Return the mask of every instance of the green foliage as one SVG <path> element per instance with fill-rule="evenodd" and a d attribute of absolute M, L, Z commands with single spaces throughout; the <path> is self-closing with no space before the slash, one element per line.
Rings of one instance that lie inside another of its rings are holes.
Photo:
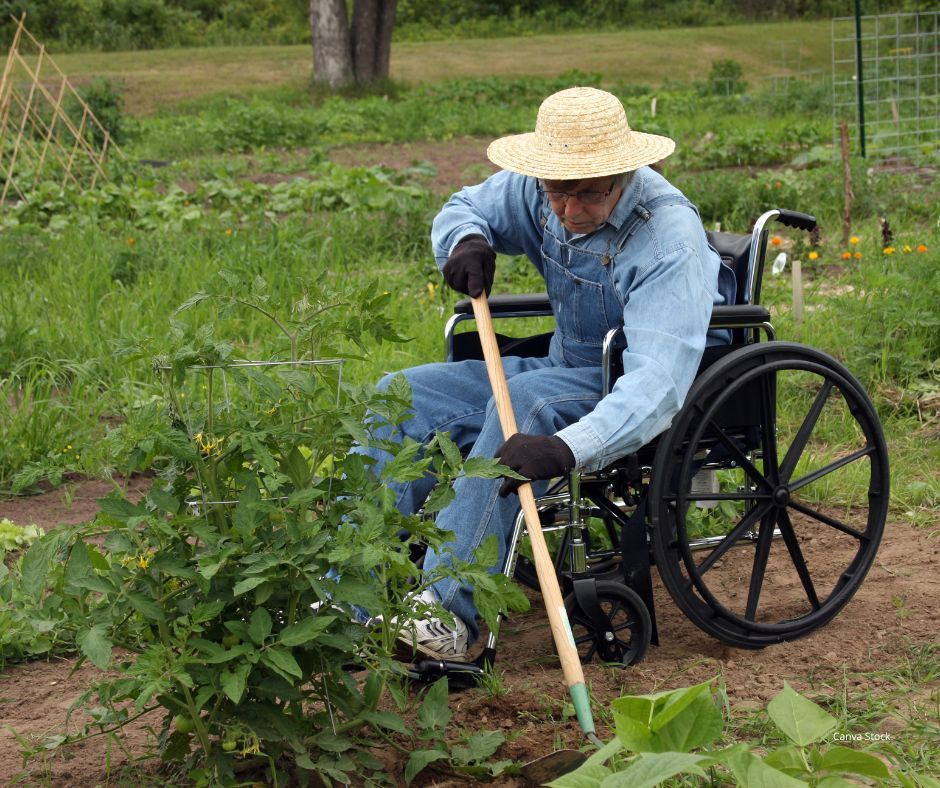
<path fill-rule="evenodd" d="M 119 144 L 125 143 L 127 126 L 121 90 L 111 81 L 105 78 L 97 77 L 79 91 L 81 97 L 87 105 L 89 110 L 108 134 L 112 142 Z M 99 149 L 104 143 L 102 131 L 95 124 L 85 123 L 90 142 Z M 82 124 L 81 113 L 74 107 L 70 112 L 73 117 L 73 123 L 78 129 Z"/>
<path fill-rule="evenodd" d="M 342 360 L 331 355 L 367 342 L 398 339 L 383 313 L 389 295 L 367 288 L 307 295 L 281 318 L 262 279 L 224 273 L 218 291 L 198 293 L 179 308 L 185 314 L 216 304 L 219 317 L 240 309 L 262 313 L 286 339 L 290 355 L 267 363 L 236 362 L 232 343 L 216 336 L 215 323 L 204 318 L 174 325 L 164 353 L 153 364 L 164 385 L 163 421 L 120 441 L 123 467 L 155 471 L 157 480 L 141 502 L 116 494 L 100 500 L 101 512 L 93 523 L 59 530 L 33 542 L 2 589 L 4 605 L 0 614 L 18 640 L 2 643 L 4 659 L 70 646 L 100 669 L 114 671 L 76 700 L 75 710 L 94 700 L 90 725 L 52 745 L 69 745 L 101 727 L 111 731 L 158 707 L 164 709 L 159 751 L 197 781 L 231 782 L 238 762 L 266 772 L 269 781 L 304 773 L 338 781 L 382 770 L 369 749 L 374 735 L 409 734 L 401 716 L 379 709 L 402 668 L 391 656 L 398 628 L 359 624 L 366 610 L 381 620 L 402 622 L 415 615 L 405 597 L 421 573 L 410 557 L 417 542 L 441 548 L 444 537 L 428 520 L 399 514 L 387 481 L 432 473 L 446 489 L 457 475 L 494 475 L 495 460 L 463 468 L 457 447 L 443 434 L 420 457 L 414 444 L 377 443 L 393 455 L 379 478 L 369 470 L 371 461 L 351 449 L 373 442 L 372 427 L 406 419 L 410 393 L 401 385 L 382 395 L 367 387 L 342 385 Z M 495 610 L 518 609 L 525 598 L 504 578 L 491 583 L 484 567 L 458 566 L 459 576 L 473 583 L 483 616 L 493 622 Z M 475 769 L 502 741 L 473 739 L 449 758 Z M 369 672 L 364 685 L 351 680 L 343 668 L 352 662 Z M 488 562 L 496 548 L 486 544 Z"/>
<path fill-rule="evenodd" d="M 736 61 L 732 59 L 721 59 L 713 62 L 706 81 L 698 85 L 698 91 L 703 95 L 726 95 L 741 94 L 748 86 L 743 77 L 743 67 Z"/>
<path fill-rule="evenodd" d="M 891 771 L 876 753 L 830 743 L 847 739 L 834 734 L 840 722 L 813 702 L 795 692 L 785 681 L 783 690 L 771 700 L 765 711 L 785 743 L 765 753 L 746 744 L 735 744 L 716 750 L 723 726 L 721 713 L 710 692 L 710 681 L 699 685 L 643 696 L 624 696 L 611 705 L 617 735 L 576 770 L 549 783 L 554 788 L 596 788 L 600 785 L 651 788 L 679 775 L 697 776 L 714 783 L 773 788 L 849 785 L 862 778 L 877 785 L 889 785 L 892 777 L 904 785 L 931 784 L 930 776 Z"/>

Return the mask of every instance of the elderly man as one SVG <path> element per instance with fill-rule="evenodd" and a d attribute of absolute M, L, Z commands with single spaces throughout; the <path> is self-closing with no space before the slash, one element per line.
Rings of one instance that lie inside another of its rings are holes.
<path fill-rule="evenodd" d="M 403 370 L 413 394 L 413 416 L 393 434 L 426 443 L 437 431 L 445 431 L 472 456 L 494 457 L 535 483 L 536 495 L 548 480 L 576 468 L 592 472 L 635 450 L 664 430 L 683 403 L 707 342 L 722 341 L 707 334 L 712 305 L 734 302 L 734 277 L 709 246 L 696 208 L 674 187 L 648 166 L 668 156 L 676 146 L 670 138 L 630 130 L 621 101 L 611 94 L 594 88 L 571 88 L 548 97 L 540 107 L 535 132 L 496 139 L 486 153 L 503 171 L 452 196 L 432 223 L 433 253 L 449 287 L 474 297 L 490 290 L 496 275 L 496 254 L 526 255 L 544 278 L 557 322 L 548 357 L 503 359 L 519 432 L 504 443 L 482 360 L 431 364 Z M 503 551 L 519 507 L 515 480 L 460 478 L 454 501 L 438 515 L 437 526 L 454 534 L 446 549 L 426 556 L 425 572 L 456 557 L 469 562 L 485 538 L 495 533 Z M 455 616 L 453 625 L 434 617 L 419 621 L 402 635 L 420 655 L 460 661 L 478 633 L 472 588 L 444 579 L 425 592 L 424 601 L 438 601 Z M 628 345 L 623 355 L 624 372 L 608 395 L 602 397 L 601 343 L 609 329 L 622 325 Z M 420 508 L 431 486 L 431 479 L 396 485 L 398 507 L 408 514 Z M 381 464 L 386 455 L 371 449 L 366 451 Z"/>

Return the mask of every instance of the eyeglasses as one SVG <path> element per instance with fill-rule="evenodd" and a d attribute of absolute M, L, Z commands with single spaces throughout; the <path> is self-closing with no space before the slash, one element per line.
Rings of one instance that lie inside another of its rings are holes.
<path fill-rule="evenodd" d="M 541 185 L 543 193 L 547 196 L 550 201 L 566 203 L 568 199 L 573 198 L 586 205 L 599 204 L 605 201 L 613 191 L 616 180 L 616 178 L 607 191 L 599 191 L 587 190 L 574 193 L 570 193 L 563 191 L 546 189 L 542 183 Z"/>

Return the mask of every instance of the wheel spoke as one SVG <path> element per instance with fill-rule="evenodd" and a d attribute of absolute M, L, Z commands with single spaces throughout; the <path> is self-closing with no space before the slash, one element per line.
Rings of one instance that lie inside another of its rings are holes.
<path fill-rule="evenodd" d="M 765 478 L 769 480 L 771 488 L 779 482 L 779 473 L 776 440 L 776 404 L 775 389 L 776 377 L 774 373 L 760 377 L 760 389 L 762 402 L 761 415 L 761 435 L 763 459 L 763 469 Z"/>
<path fill-rule="evenodd" d="M 795 491 L 814 482 L 827 475 L 836 471 L 864 457 L 875 453 L 875 447 L 869 444 L 852 453 L 836 460 L 829 464 L 820 468 L 813 472 L 802 477 L 789 485 L 790 492 Z"/>
<path fill-rule="evenodd" d="M 745 619 L 754 622 L 765 574 L 774 531 L 774 524 L 766 517 L 761 524 L 753 564 L 745 613 Z"/>
<path fill-rule="evenodd" d="M 695 567 L 700 575 L 708 571 L 753 525 L 757 521 L 763 517 L 770 508 L 770 503 L 761 507 L 757 506 L 752 508 L 713 551 Z"/>
<path fill-rule="evenodd" d="M 826 402 L 833 387 L 833 383 L 826 379 L 818 392 L 808 413 L 797 433 L 780 466 L 780 483 L 787 483 L 796 467 L 798 461 L 804 450 L 810 436 L 817 423 Z"/>
<path fill-rule="evenodd" d="M 713 422 L 711 422 L 708 427 L 714 436 L 729 450 L 731 457 L 735 462 L 739 466 L 743 469 L 750 478 L 752 482 L 762 486 L 766 489 L 771 487 L 763 473 L 757 469 L 746 455 L 732 438 L 725 433 L 726 432 Z"/>
<path fill-rule="evenodd" d="M 816 520 L 834 528 L 861 541 L 869 539 L 867 534 L 854 529 L 838 520 L 822 513 L 798 501 L 791 499 L 789 505 L 796 510 Z"/>
<path fill-rule="evenodd" d="M 778 525 L 793 563 L 807 596 L 809 602 L 813 610 L 817 610 L 821 607 L 816 591 L 794 529 L 788 513 L 784 508 L 781 513 Z"/>

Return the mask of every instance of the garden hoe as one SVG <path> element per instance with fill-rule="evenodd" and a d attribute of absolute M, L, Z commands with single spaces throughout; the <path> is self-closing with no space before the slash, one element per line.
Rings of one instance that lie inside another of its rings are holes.
<path fill-rule="evenodd" d="M 537 575 L 557 651 L 579 724 L 586 738 L 599 747 L 602 745 L 595 733 L 588 691 L 552 560 L 547 548 L 531 485 L 525 482 L 517 489 L 532 550 Z M 518 431 L 486 296 L 482 294 L 471 299 L 488 375 L 505 440 Z M 561 750 L 530 762 L 523 767 L 522 774 L 534 782 L 542 782 L 577 767 L 586 757 L 577 750 Z"/>

